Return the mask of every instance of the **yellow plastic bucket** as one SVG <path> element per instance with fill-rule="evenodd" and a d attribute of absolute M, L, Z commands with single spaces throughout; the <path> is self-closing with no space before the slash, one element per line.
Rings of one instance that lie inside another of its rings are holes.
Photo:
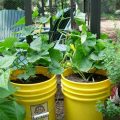
<path fill-rule="evenodd" d="M 56 119 L 55 112 L 55 102 L 56 84 L 56 76 L 54 75 L 49 74 L 48 69 L 40 66 L 39 66 L 37 67 L 36 68 L 36 73 L 38 74 L 42 74 L 50 79 L 44 82 L 33 84 L 21 84 L 11 83 L 18 89 L 17 91 L 14 95 L 17 100 L 20 104 L 24 105 L 24 106 L 26 110 L 26 115 L 25 120 L 54 120 Z M 17 70 L 13 72 L 12 76 L 13 78 L 11 79 L 15 79 L 17 75 L 24 71 L 21 71 Z"/>
<path fill-rule="evenodd" d="M 68 76 L 74 72 L 70 69 L 67 69 L 61 76 L 62 91 L 64 95 L 64 104 L 65 116 L 65 120 L 103 120 L 102 114 L 97 111 L 96 105 L 97 101 L 101 100 L 104 101 L 110 94 L 110 86 L 111 84 L 109 80 L 108 79 L 100 82 L 89 83 L 75 82 L 69 80 L 64 77 L 67 76 Z"/>

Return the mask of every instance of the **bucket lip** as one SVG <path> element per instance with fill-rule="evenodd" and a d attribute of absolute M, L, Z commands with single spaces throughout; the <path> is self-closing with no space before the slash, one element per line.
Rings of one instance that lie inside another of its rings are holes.
<path fill-rule="evenodd" d="M 14 85 L 26 87 L 24 86 L 34 86 L 41 85 L 47 83 L 48 83 L 53 80 L 56 79 L 56 75 L 55 74 L 51 74 L 51 78 L 50 78 L 47 80 L 42 82 L 31 84 L 24 84 L 16 83 L 9 81 Z M 36 66 L 36 68 L 40 68 L 38 69 L 42 68 L 49 69 L 47 67 L 41 66 Z"/>
<path fill-rule="evenodd" d="M 43 82 L 31 84 L 23 84 L 11 82 L 13 85 L 22 86 L 32 86 L 41 85 L 49 82 L 50 81 L 54 80 L 56 77 L 56 75 L 53 75 L 52 77 L 47 80 Z"/>
<path fill-rule="evenodd" d="M 70 83 L 81 85 L 93 85 L 94 83 L 94 85 L 98 84 L 102 83 L 101 84 L 106 82 L 108 81 L 111 82 L 109 81 L 111 80 L 107 79 L 97 82 L 88 82 L 90 83 L 82 82 L 78 82 L 72 81 L 64 77 L 66 76 L 62 75 L 65 73 L 61 74 L 61 78 L 66 81 Z M 64 71 L 67 71 L 72 68 L 69 68 Z"/>

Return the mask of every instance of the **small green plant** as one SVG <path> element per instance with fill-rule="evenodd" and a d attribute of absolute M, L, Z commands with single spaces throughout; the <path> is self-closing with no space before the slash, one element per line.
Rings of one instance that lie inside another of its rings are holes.
<path fill-rule="evenodd" d="M 7 55 L 12 56 L 16 56 L 14 61 L 12 65 L 12 69 L 15 68 L 23 70 L 25 70 L 24 74 L 22 74 L 19 76 L 17 76 L 21 79 L 24 79 L 26 83 L 29 82 L 29 78 L 35 76 L 35 70 L 36 66 L 43 66 L 48 67 L 48 68 L 51 73 L 58 74 L 62 73 L 63 69 L 61 66 L 60 62 L 62 61 L 63 54 L 57 49 L 54 48 L 54 43 L 49 43 L 49 37 L 47 33 L 43 33 L 39 32 L 36 33 L 36 30 L 41 30 L 33 26 L 27 26 L 29 27 L 25 27 L 21 32 L 25 39 L 23 42 L 20 42 L 20 40 L 16 38 L 12 37 L 11 38 L 7 38 L 3 41 L 0 42 L 0 51 L 1 55 L 5 56 Z"/>
<path fill-rule="evenodd" d="M 114 43 L 109 45 L 108 45 L 106 49 L 105 50 L 105 57 L 104 62 L 105 60 L 104 64 L 107 71 L 108 78 L 112 81 L 112 83 L 116 84 L 120 84 L 120 71 L 119 73 L 120 67 L 120 47 L 119 43 Z"/>
<path fill-rule="evenodd" d="M 100 101 L 98 102 L 97 107 L 98 111 L 102 113 L 104 117 L 104 120 L 119 120 L 120 118 L 120 105 L 118 104 L 117 106 L 115 103 L 108 99 L 108 100 L 104 102 L 106 103 L 104 103 Z"/>
<path fill-rule="evenodd" d="M 90 32 L 89 31 L 87 26 L 86 25 L 84 16 L 83 18 L 83 13 L 82 15 L 79 15 L 75 16 L 75 20 L 78 25 L 80 30 L 74 30 L 74 29 L 70 31 L 67 35 L 66 46 L 67 44 L 66 58 L 69 59 L 69 63 L 74 71 L 80 74 L 80 75 L 83 79 L 83 80 L 87 81 L 89 80 L 89 76 L 87 79 L 84 74 L 84 73 L 88 72 L 92 69 L 103 69 L 104 50 L 108 41 L 108 37 L 105 35 L 101 35 L 101 38 L 99 39 L 96 38 L 96 35 L 95 35 Z"/>

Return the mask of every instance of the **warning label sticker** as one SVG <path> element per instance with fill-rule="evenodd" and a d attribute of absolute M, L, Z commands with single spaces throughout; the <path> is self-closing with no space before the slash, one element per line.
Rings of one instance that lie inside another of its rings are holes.
<path fill-rule="evenodd" d="M 49 115 L 48 108 L 48 104 L 47 103 L 43 103 L 43 104 L 36 105 L 32 105 L 31 108 L 31 110 L 32 120 L 49 120 Z"/>

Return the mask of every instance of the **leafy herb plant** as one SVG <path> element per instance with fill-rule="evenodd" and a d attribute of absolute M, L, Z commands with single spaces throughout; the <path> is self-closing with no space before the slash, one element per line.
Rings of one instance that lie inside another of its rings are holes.
<path fill-rule="evenodd" d="M 108 78 L 112 81 L 112 83 L 116 84 L 120 84 L 120 71 L 119 73 L 120 69 L 120 46 L 118 42 L 115 43 L 111 44 L 110 44 L 106 47 L 105 51 L 105 55 L 104 64 L 107 71 Z"/>
<path fill-rule="evenodd" d="M 103 103 L 99 101 L 97 105 L 97 107 L 98 111 L 102 113 L 104 117 L 104 120 L 119 120 L 120 118 L 120 105 L 119 104 L 117 105 L 109 99 L 104 103 Z"/>

